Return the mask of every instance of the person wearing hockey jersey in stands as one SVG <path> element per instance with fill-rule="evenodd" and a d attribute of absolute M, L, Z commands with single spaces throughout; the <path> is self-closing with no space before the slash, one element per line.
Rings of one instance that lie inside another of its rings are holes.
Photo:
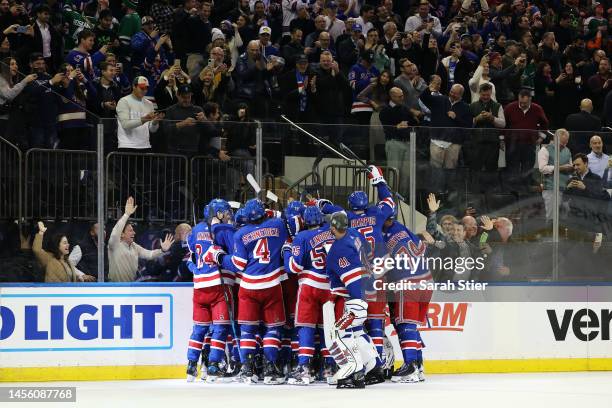
<path fill-rule="evenodd" d="M 240 375 L 246 383 L 258 382 L 260 378 L 255 374 L 254 360 L 256 349 L 256 335 L 259 331 L 259 324 L 262 320 L 267 329 L 263 339 L 264 365 L 264 384 L 280 384 L 285 381 L 276 364 L 280 343 L 279 328 L 285 324 L 285 314 L 281 284 L 283 269 L 281 253 L 282 247 L 288 237 L 284 221 L 279 218 L 266 218 L 266 211 L 262 202 L 257 199 L 251 199 L 244 205 L 249 224 L 245 226 L 235 233 L 232 255 L 226 256 L 221 252 L 216 260 L 222 268 L 235 271 L 240 278 L 240 287 L 238 293 L 238 314 L 237 319 L 240 326 L 240 350 L 242 367 Z"/>
<path fill-rule="evenodd" d="M 424 325 L 431 295 L 431 291 L 415 289 L 396 292 L 395 307 L 395 326 L 397 331 L 404 360 L 404 364 L 392 377 L 392 382 L 410 383 L 424 381 L 422 349 L 424 345 L 416 325 Z M 408 268 L 403 269 L 398 268 L 388 271 L 385 275 L 385 280 L 390 283 L 404 281 L 415 282 L 418 288 L 419 282 L 431 280 L 431 275 L 425 262 L 426 244 L 403 225 L 396 220 L 397 212 L 385 221 L 383 230 L 385 242 L 390 256 L 394 259 L 398 257 L 408 257 Z"/>
<path fill-rule="evenodd" d="M 330 353 L 338 365 L 338 370 L 335 376 L 337 380 L 337 388 L 364 388 L 366 384 L 365 376 L 377 367 L 378 354 L 371 339 L 363 330 L 363 326 L 368 314 L 368 304 L 365 300 L 366 292 L 371 283 L 367 270 L 369 248 L 361 235 L 356 229 L 348 228 L 349 220 L 345 212 L 340 211 L 332 214 L 330 222 L 330 230 L 334 238 L 326 259 L 326 272 L 330 282 L 331 296 L 334 302 L 335 322 L 332 329 L 331 342 L 328 346 Z"/>
<path fill-rule="evenodd" d="M 232 295 L 224 292 L 224 287 L 220 270 L 215 260 L 224 251 L 218 246 L 214 245 L 212 235 L 206 220 L 209 214 L 205 209 L 205 221 L 198 223 L 193 229 L 187 240 L 192 256 L 187 265 L 193 274 L 194 289 L 193 296 L 193 327 L 189 342 L 188 351 L 187 381 L 193 381 L 197 375 L 197 365 L 203 345 L 205 337 L 212 325 L 212 335 L 208 360 L 202 359 L 202 378 L 209 382 L 214 382 L 223 377 L 224 373 L 220 363 L 224 360 L 226 339 L 230 330 L 228 305 L 225 298 Z"/>
<path fill-rule="evenodd" d="M 282 214 L 286 224 L 288 233 L 288 237 L 283 247 L 282 253 L 285 273 L 282 282 L 283 296 L 285 311 L 287 319 L 286 323 L 281 332 L 281 352 L 279 358 L 283 372 L 287 376 L 291 371 L 294 360 L 297 360 L 298 348 L 298 337 L 294 321 L 297 300 L 298 288 L 298 279 L 297 275 L 289 273 L 288 264 L 288 259 L 291 255 L 291 246 L 295 236 L 300 232 L 303 222 L 303 214 L 306 207 L 301 201 L 294 200 L 289 203 Z"/>
<path fill-rule="evenodd" d="M 382 229 L 384 222 L 395 212 L 395 203 L 392 198 L 392 194 L 383 176 L 381 169 L 375 166 L 369 166 L 369 172 L 368 177 L 377 190 L 379 202 L 376 206 L 369 206 L 367 193 L 363 191 L 355 191 L 348 198 L 349 211 L 347 213 L 350 227 L 356 229 L 365 239 L 370 246 L 374 257 L 383 258 L 387 256 L 387 250 L 384 242 Z M 376 346 L 379 357 L 376 370 L 372 371 L 366 381 L 369 384 L 384 382 L 383 361 L 383 347 L 384 325 L 386 300 L 384 292 L 378 291 L 372 298 L 368 299 L 369 304 L 367 325 L 368 333 Z M 322 212 L 341 211 L 342 207 L 325 204 Z"/>
<path fill-rule="evenodd" d="M 297 300 L 295 325 L 298 330 L 299 346 L 298 365 L 290 375 L 287 383 L 297 385 L 309 385 L 312 381 L 310 364 L 315 352 L 315 331 L 323 325 L 322 307 L 330 298 L 330 285 L 325 271 L 326 261 L 326 256 L 324 244 L 332 245 L 334 238 L 328 225 L 324 223 L 324 217 L 318 206 L 309 206 L 304 211 L 303 219 L 306 230 L 298 233 L 295 237 L 290 251 L 285 252 L 285 268 L 291 275 L 299 278 L 299 287 Z M 332 377 L 333 373 L 333 359 L 329 358 L 329 353 L 325 347 L 322 352 L 325 358 L 323 373 L 325 379 Z"/>
<path fill-rule="evenodd" d="M 226 253 L 230 254 L 233 248 L 233 236 L 236 231 L 235 226 L 231 224 L 232 216 L 232 212 L 230 204 L 225 199 L 215 198 L 208 203 L 209 215 L 207 221 L 210 226 L 214 244 L 222 248 Z M 233 377 L 238 373 L 240 366 L 239 348 L 235 346 L 234 342 L 238 342 L 240 338 L 235 338 L 239 331 L 235 326 L 230 332 L 227 339 L 230 358 L 230 363 L 225 374 L 226 377 Z M 232 297 L 227 299 L 232 302 L 227 306 L 234 312 L 231 316 L 236 316 L 236 302 L 238 289 L 236 285 L 234 273 L 225 269 L 221 268 L 221 274 L 227 291 Z M 237 324 L 234 321 L 229 324 Z"/>

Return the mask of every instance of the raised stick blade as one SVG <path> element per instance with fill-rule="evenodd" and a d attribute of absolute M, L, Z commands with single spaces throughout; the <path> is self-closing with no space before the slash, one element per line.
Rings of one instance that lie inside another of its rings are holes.
<path fill-rule="evenodd" d="M 272 192 L 268 190 L 266 194 L 266 198 L 272 201 L 273 202 L 278 203 L 278 196 Z"/>
<path fill-rule="evenodd" d="M 241 205 L 242 204 L 236 201 L 228 201 L 228 203 L 232 209 L 239 209 Z"/>
<path fill-rule="evenodd" d="M 247 174 L 246 178 L 248 182 L 252 187 L 255 190 L 256 194 L 259 194 L 261 190 L 260 186 L 254 178 L 252 174 L 248 173 L 250 174 Z"/>

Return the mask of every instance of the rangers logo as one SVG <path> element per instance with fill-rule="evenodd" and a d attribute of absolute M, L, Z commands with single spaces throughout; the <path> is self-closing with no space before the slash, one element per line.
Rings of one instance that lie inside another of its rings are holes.
<path fill-rule="evenodd" d="M 345 268 L 349 266 L 350 264 L 350 263 L 347 258 L 343 257 L 341 257 L 340 259 L 339 257 L 338 263 L 340 267 L 341 268 Z"/>

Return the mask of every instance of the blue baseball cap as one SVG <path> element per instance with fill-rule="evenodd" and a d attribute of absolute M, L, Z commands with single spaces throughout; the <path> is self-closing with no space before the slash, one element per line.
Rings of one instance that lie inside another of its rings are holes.
<path fill-rule="evenodd" d="M 353 32 L 354 31 L 357 31 L 362 32 L 363 30 L 362 26 L 360 24 L 356 23 L 354 23 L 352 27 Z"/>

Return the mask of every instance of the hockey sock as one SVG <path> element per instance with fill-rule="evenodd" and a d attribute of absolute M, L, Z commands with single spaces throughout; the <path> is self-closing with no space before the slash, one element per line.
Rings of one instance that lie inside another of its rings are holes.
<path fill-rule="evenodd" d="M 240 326 L 240 361 L 244 364 L 246 361 L 246 356 L 249 354 L 255 354 L 257 346 L 256 338 L 256 334 L 259 328 L 259 325 L 247 325 L 245 324 Z"/>
<path fill-rule="evenodd" d="M 417 329 L 418 340 L 417 357 L 417 361 L 422 363 L 423 359 L 423 354 L 422 349 L 425 348 L 425 345 L 423 341 L 422 340 L 420 332 Z"/>
<path fill-rule="evenodd" d="M 208 330 L 204 339 L 204 344 L 202 350 L 202 351 L 205 355 L 209 355 L 212 335 L 212 325 L 208 327 Z"/>
<path fill-rule="evenodd" d="M 410 323 L 400 323 L 397 327 L 398 336 L 400 340 L 400 344 L 405 364 L 417 360 L 418 356 L 417 352 L 419 344 L 419 335 L 416 324 Z"/>
<path fill-rule="evenodd" d="M 213 329 L 211 341 L 209 358 L 209 362 L 220 362 L 224 359 L 225 353 L 225 345 L 229 328 L 229 326 L 225 324 L 214 324 Z"/>
<path fill-rule="evenodd" d="M 281 362 L 286 363 L 291 361 L 291 339 L 294 328 L 288 326 L 284 326 L 281 330 L 282 337 L 281 342 L 282 343 L 281 348 L 280 355 L 279 357 Z"/>
<path fill-rule="evenodd" d="M 188 344 L 187 359 L 191 361 L 199 361 L 200 356 L 202 348 L 204 343 L 204 339 L 209 327 L 206 325 L 202 325 L 194 324 L 193 326 L 191 335 Z"/>
<path fill-rule="evenodd" d="M 278 327 L 269 327 L 263 339 L 263 349 L 264 355 L 267 360 L 271 362 L 276 362 L 278 358 L 279 351 L 281 343 L 279 329 Z"/>
<path fill-rule="evenodd" d="M 376 348 L 379 358 L 382 362 L 383 350 L 384 322 L 384 319 L 367 319 L 368 328 L 367 332 Z"/>
<path fill-rule="evenodd" d="M 305 327 L 303 326 L 298 328 L 299 347 L 298 356 L 298 364 L 301 365 L 309 363 L 314 354 L 315 350 L 315 328 L 311 327 Z"/>

